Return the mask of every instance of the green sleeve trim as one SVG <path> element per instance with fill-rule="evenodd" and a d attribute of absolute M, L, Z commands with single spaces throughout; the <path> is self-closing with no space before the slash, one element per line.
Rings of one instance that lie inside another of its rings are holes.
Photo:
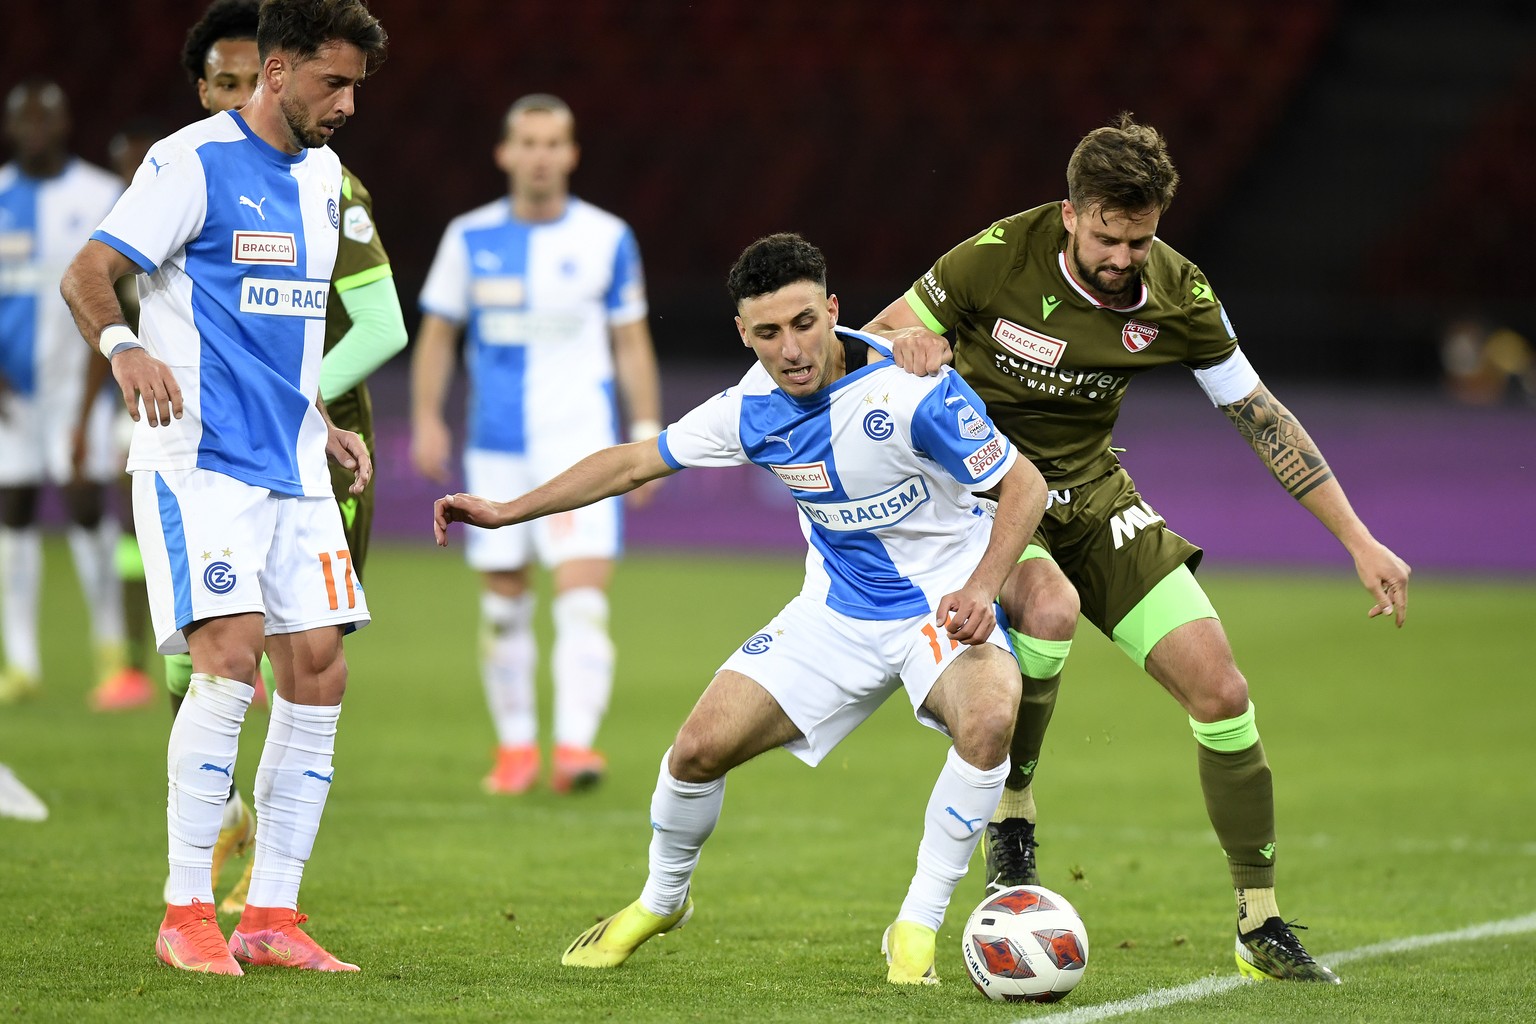
<path fill-rule="evenodd" d="M 341 293 L 342 302 L 353 324 L 323 358 L 320 369 L 320 391 L 322 399 L 328 402 L 349 391 L 405 347 L 408 339 L 395 285 L 392 275 Z"/>
<path fill-rule="evenodd" d="M 1255 708 L 1251 700 L 1245 713 L 1235 718 L 1209 723 L 1201 723 L 1190 717 L 1190 723 L 1196 739 L 1203 746 L 1214 751 L 1224 753 L 1234 753 L 1246 750 L 1259 742 L 1259 736 L 1255 719 Z"/>
<path fill-rule="evenodd" d="M 333 281 L 333 285 L 338 293 L 344 293 L 392 276 L 392 266 L 388 263 L 384 263 Z"/>
<path fill-rule="evenodd" d="M 930 311 L 917 294 L 914 286 L 905 293 L 904 297 L 909 306 L 927 328 L 937 334 L 944 335 L 947 329 Z"/>

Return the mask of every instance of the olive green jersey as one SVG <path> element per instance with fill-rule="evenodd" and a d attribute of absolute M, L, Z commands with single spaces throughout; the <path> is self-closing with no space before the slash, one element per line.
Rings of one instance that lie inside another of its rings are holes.
<path fill-rule="evenodd" d="M 339 242 L 327 309 L 324 351 L 329 352 L 353 325 L 340 296 L 343 292 L 369 284 L 392 275 L 392 269 L 373 220 L 371 195 L 353 173 L 343 166 Z M 372 449 L 372 422 L 366 385 L 361 385 L 327 403 L 327 412 L 338 427 L 361 433 Z"/>
<path fill-rule="evenodd" d="M 1112 430 L 1127 386 L 1135 374 L 1175 361 L 1198 370 L 1214 366 L 1234 354 L 1237 337 L 1201 271 L 1160 240 L 1154 240 L 1143 268 L 1141 291 L 1125 309 L 1100 305 L 1072 276 L 1065 250 L 1069 239 L 1056 202 L 1004 218 L 946 253 L 906 293 L 905 299 L 924 324 L 938 333 L 951 333 L 956 367 L 982 399 L 996 424 L 1055 486 L 1071 487 L 1098 478 L 1119 464 L 1110 447 Z"/>

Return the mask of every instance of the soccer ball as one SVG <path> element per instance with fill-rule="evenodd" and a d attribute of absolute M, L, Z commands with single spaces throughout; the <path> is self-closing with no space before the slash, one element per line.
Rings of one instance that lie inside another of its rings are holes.
<path fill-rule="evenodd" d="M 989 895 L 968 918 L 962 937 L 964 962 L 975 987 L 990 999 L 1013 1002 L 1052 1002 L 1063 998 L 1081 981 L 1089 954 L 1088 934 L 1080 916 L 1064 897 L 1040 886 L 1010 887 Z"/>

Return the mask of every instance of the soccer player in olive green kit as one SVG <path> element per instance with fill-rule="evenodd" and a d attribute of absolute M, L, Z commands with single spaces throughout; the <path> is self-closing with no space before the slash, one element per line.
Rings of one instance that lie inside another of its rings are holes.
<path fill-rule="evenodd" d="M 1245 977 L 1337 983 L 1337 976 L 1310 956 L 1279 914 L 1274 891 L 1276 840 L 1271 776 L 1249 695 L 1215 611 L 1192 574 L 1203 552 L 1171 530 L 1143 499 L 1111 448 L 1111 432 L 1126 388 L 1136 374 L 1163 364 L 1183 363 L 1288 491 L 1341 541 L 1374 603 L 1368 614 L 1405 622 L 1409 566 L 1369 534 L 1301 423 L 1270 393 L 1239 348 L 1235 330 L 1201 270 L 1155 236 L 1172 198 L 1179 179 L 1160 134 L 1126 114 L 1082 139 L 1068 163 L 1068 198 L 1002 219 L 949 251 L 865 329 L 891 337 L 897 361 L 912 372 L 928 373 L 950 360 L 986 403 L 1000 429 L 1036 463 L 1050 486 L 1050 503 L 1040 527 L 1000 595 L 1026 684 L 1012 751 L 1013 772 L 985 843 L 989 887 L 1036 882 L 1032 780 L 1079 611 L 1178 699 L 1190 718 L 1207 809 L 1230 868 L 1238 906 L 1236 962 Z"/>
<path fill-rule="evenodd" d="M 374 437 L 371 401 L 364 379 L 400 350 L 408 341 L 389 260 L 373 221 L 371 196 L 349 169 L 343 166 L 340 236 L 327 309 L 324 357 L 321 363 L 320 396 L 334 425 L 359 434 L 374 454 Z M 197 84 L 200 102 L 211 115 L 243 106 L 256 88 L 261 68 L 256 45 L 260 0 L 216 0 L 188 33 L 181 60 L 189 76 Z M 332 486 L 342 513 L 352 572 L 362 579 L 376 499 L 372 481 L 360 496 L 349 493 L 353 473 L 331 463 Z M 223 828 L 215 848 L 214 883 L 227 857 L 248 850 L 256 835 L 254 818 L 232 783 Z M 188 654 L 166 657 L 166 679 L 174 710 L 179 707 L 193 672 Z M 245 875 L 219 905 L 227 914 L 241 911 L 253 861 L 247 862 Z"/>

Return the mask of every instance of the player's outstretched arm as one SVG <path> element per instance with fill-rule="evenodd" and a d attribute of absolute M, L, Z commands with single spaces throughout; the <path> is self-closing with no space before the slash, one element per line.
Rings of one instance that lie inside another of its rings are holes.
<path fill-rule="evenodd" d="M 937 374 L 941 366 L 952 363 L 952 351 L 947 339 L 926 327 L 904 297 L 894 301 L 874 319 L 861 328 L 866 332 L 879 335 L 890 340 L 894 362 L 904 370 L 922 376 Z"/>
<path fill-rule="evenodd" d="M 144 415 L 152 427 L 166 424 L 183 414 L 181 390 L 169 368 L 146 351 L 126 324 L 124 313 L 114 289 L 115 282 L 138 268 L 128 257 L 100 241 L 89 240 L 76 256 L 60 281 L 60 291 L 83 338 L 111 360 L 112 370 L 132 419 L 139 421 L 141 399 Z"/>
<path fill-rule="evenodd" d="M 506 502 L 496 502 L 471 494 L 450 494 L 436 500 L 434 507 L 434 532 L 438 546 L 446 546 L 447 528 L 451 522 L 460 522 L 486 528 L 499 528 L 586 506 L 604 498 L 620 495 L 677 471 L 661 457 L 658 439 L 652 439 L 609 447 L 588 456 L 560 474 L 526 494 Z"/>
<path fill-rule="evenodd" d="M 935 622 L 945 624 L 951 638 L 967 645 L 985 642 L 995 624 L 993 604 L 1007 577 L 1039 524 L 1046 504 L 1047 490 L 1043 477 L 1031 462 L 1020 455 L 999 483 L 996 515 L 987 548 L 964 587 L 942 598 L 936 610 Z"/>
<path fill-rule="evenodd" d="M 1283 486 L 1341 542 L 1353 559 L 1358 577 L 1375 601 L 1367 616 L 1392 615 L 1398 628 L 1406 622 L 1410 567 L 1392 551 L 1375 539 L 1357 515 L 1320 451 L 1294 415 L 1261 382 L 1243 400 L 1220 407 Z"/>

